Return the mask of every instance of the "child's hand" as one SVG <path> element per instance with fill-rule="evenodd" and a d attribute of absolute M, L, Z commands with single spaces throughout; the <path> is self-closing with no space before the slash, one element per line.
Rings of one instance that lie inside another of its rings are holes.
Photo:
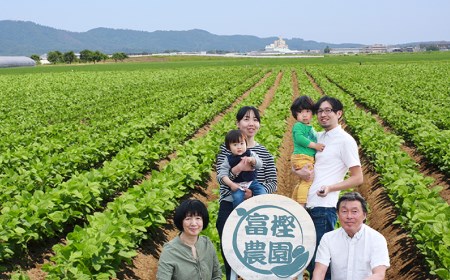
<path fill-rule="evenodd" d="M 313 147 L 316 151 L 320 151 L 321 152 L 324 150 L 325 146 L 324 144 L 320 143 L 314 143 Z"/>
<path fill-rule="evenodd" d="M 250 166 L 252 169 L 248 171 L 254 170 L 253 169 L 256 164 L 256 159 L 253 157 L 242 157 L 241 162 L 243 161 L 245 165 Z"/>

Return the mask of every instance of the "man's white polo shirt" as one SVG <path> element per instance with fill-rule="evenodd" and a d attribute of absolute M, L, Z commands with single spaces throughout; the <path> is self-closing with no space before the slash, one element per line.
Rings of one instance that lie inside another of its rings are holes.
<path fill-rule="evenodd" d="M 381 234 L 367 225 L 363 224 L 360 230 L 351 239 L 342 227 L 325 234 L 322 238 L 319 245 L 315 261 L 327 266 L 331 263 L 331 279 L 336 280 L 360 280 L 372 275 L 372 269 L 381 265 L 390 267 L 388 250 L 386 240 Z"/>
<path fill-rule="evenodd" d="M 335 184 L 343 181 L 350 167 L 357 166 L 361 166 L 359 157 L 357 144 L 353 137 L 345 131 L 339 126 L 329 131 L 318 133 L 318 143 L 325 144 L 325 149 L 321 152 L 317 152 L 315 156 L 314 173 L 314 179 L 312 184 L 308 193 L 307 207 L 336 207 L 339 195 L 339 192 L 331 192 L 325 197 L 320 197 L 316 194 L 320 187 Z"/>

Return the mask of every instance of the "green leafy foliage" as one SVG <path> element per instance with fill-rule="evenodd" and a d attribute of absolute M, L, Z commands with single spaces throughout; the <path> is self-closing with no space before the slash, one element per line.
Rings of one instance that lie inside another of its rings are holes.
<path fill-rule="evenodd" d="M 231 110 L 201 138 L 188 140 L 199 128 L 230 106 L 237 97 L 257 83 L 267 69 L 263 67 L 211 67 L 195 68 L 191 67 L 160 70 L 134 68 L 128 71 L 69 72 L 15 75 L 0 75 L 0 138 L 0 203 L 0 262 L 6 261 L 27 248 L 28 242 L 59 235 L 67 225 L 80 224 L 66 237 L 67 243 L 55 245 L 53 261 L 45 266 L 49 279 L 109 279 L 115 277 L 121 263 L 132 261 L 140 242 L 148 236 L 148 231 L 161 226 L 180 200 L 196 186 L 202 185 L 213 167 L 216 155 L 225 133 L 234 126 L 237 107 L 245 105 L 259 106 L 274 83 L 278 68 L 274 68 L 266 81 L 252 90 L 249 96 Z M 450 279 L 450 216 L 448 204 L 439 197 L 440 186 L 429 188 L 433 180 L 420 174 L 414 161 L 398 147 L 406 141 L 413 142 L 426 157 L 445 171 L 449 167 L 448 122 L 444 115 L 448 110 L 448 62 L 443 61 L 432 66 L 426 63 L 405 64 L 335 65 L 312 66 L 307 68 L 327 94 L 338 97 L 344 102 L 346 122 L 379 175 L 379 179 L 399 213 L 396 223 L 405 228 L 416 241 L 430 268 L 431 273 L 443 279 Z M 319 94 L 311 85 L 302 68 L 283 69 L 283 77 L 269 106 L 264 112 L 262 124 L 257 141 L 263 144 L 277 157 L 288 117 L 292 96 L 290 72 L 294 71 L 298 77 L 300 92 L 318 100 Z M 386 133 L 371 115 L 353 105 L 358 101 L 380 115 L 399 135 Z M 215 201 L 208 204 L 211 215 L 211 225 L 205 232 L 219 249 L 219 240 L 214 225 L 219 204 Z M 150 179 L 143 181 L 143 173 L 154 167 L 155 163 L 175 151 L 177 156 L 161 171 L 153 171 Z M 20 274 L 13 274 L 11 279 L 26 279 Z M 429 101 L 424 107 L 423 100 Z"/>
<path fill-rule="evenodd" d="M 450 119 L 442 116 L 450 116 L 450 96 L 448 92 L 448 78 L 450 74 L 448 63 L 424 64 L 411 63 L 409 64 L 376 66 L 372 65 L 361 67 L 344 67 L 335 66 L 326 72 L 327 77 L 351 94 L 356 100 L 381 116 L 385 122 L 408 141 L 414 143 L 417 149 L 421 153 L 432 163 L 448 176 L 450 175 Z"/>
<path fill-rule="evenodd" d="M 251 72 L 252 77 L 231 88 L 227 94 L 220 94 L 209 103 L 197 104 L 197 110 L 192 110 L 184 116 L 169 123 L 162 129 L 154 133 L 151 138 L 145 137 L 140 143 L 136 142 L 118 152 L 116 156 L 110 161 L 104 162 L 101 168 L 74 175 L 68 180 L 46 191 L 36 190 L 32 192 L 23 191 L 12 199 L 2 204 L 0 219 L 0 261 L 14 256 L 14 252 L 24 250 L 30 240 L 39 240 L 44 237 L 51 237 L 62 231 L 65 225 L 70 224 L 101 207 L 102 202 L 116 193 L 125 189 L 134 181 L 142 177 L 142 172 L 149 169 L 158 160 L 166 156 L 195 131 L 230 104 L 242 91 L 254 84 L 258 76 Z M 237 73 L 227 72 L 231 79 Z M 193 171 L 192 179 L 198 179 Z M 170 113 L 173 108 L 165 107 Z M 197 98 L 201 99 L 203 95 L 198 95 Z"/>
<path fill-rule="evenodd" d="M 106 277 L 115 277 L 115 272 L 122 261 L 129 261 L 135 254 L 135 250 L 140 241 L 146 237 L 146 229 L 152 227 L 158 227 L 165 223 L 164 216 L 174 209 L 178 200 L 197 185 L 201 184 L 204 177 L 208 175 L 215 160 L 218 149 L 223 140 L 223 135 L 232 127 L 236 109 L 224 116 L 221 122 L 212 127 L 209 133 L 203 137 L 185 142 L 183 146 L 177 147 L 177 155 L 162 171 L 153 171 L 151 178 L 138 185 L 134 186 L 110 203 L 105 211 L 88 216 L 88 224 L 83 228 L 77 228 L 67 236 L 67 244 L 54 246 L 55 255 L 52 259 L 55 265 L 47 265 L 43 268 L 49 272 L 48 279 L 74 278 L 78 279 Z M 268 85 L 273 84 L 273 79 L 268 79 L 265 84 L 261 85 L 265 90 L 255 90 L 248 101 L 262 100 L 262 97 Z M 114 236 L 114 244 L 109 243 Z"/>
<path fill-rule="evenodd" d="M 405 152 L 400 149 L 400 145 L 404 142 L 399 136 L 385 132 L 383 127 L 375 120 L 372 115 L 356 107 L 353 98 L 328 80 L 325 76 L 334 75 L 335 68 L 321 70 L 312 67 L 307 69 L 313 74 L 315 80 L 328 95 L 336 96 L 343 102 L 345 109 L 345 121 L 357 138 L 365 154 L 370 160 L 379 176 L 380 182 L 385 188 L 390 198 L 398 210 L 397 222 L 403 226 L 417 242 L 417 247 L 425 257 L 430 269 L 431 274 L 437 275 L 443 279 L 450 279 L 450 239 L 448 234 L 450 230 L 450 205 L 439 196 L 440 187 L 430 188 L 433 179 L 425 177 L 417 170 L 417 164 Z M 384 101 L 379 102 L 388 106 Z M 326 74 L 321 71 L 325 70 Z"/>

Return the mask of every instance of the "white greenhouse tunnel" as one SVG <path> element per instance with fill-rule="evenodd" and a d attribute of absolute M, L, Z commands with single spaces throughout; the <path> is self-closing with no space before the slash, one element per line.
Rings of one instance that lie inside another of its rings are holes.
<path fill-rule="evenodd" d="M 32 59 L 28 57 L 24 56 L 0 56 L 0 68 L 15 67 L 31 66 L 35 66 L 36 62 Z"/>

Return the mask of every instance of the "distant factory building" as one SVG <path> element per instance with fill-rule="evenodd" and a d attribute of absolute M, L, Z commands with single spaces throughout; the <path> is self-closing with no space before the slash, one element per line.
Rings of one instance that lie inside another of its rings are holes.
<path fill-rule="evenodd" d="M 362 52 L 367 53 L 387 53 L 387 46 L 380 44 L 376 44 L 372 45 L 364 47 Z"/>
<path fill-rule="evenodd" d="M 289 50 L 288 46 L 284 40 L 280 37 L 279 38 L 279 39 L 274 41 L 274 43 L 265 46 L 265 51 L 270 52 L 281 52 L 281 53 L 285 52 L 289 52 L 292 50 Z"/>
<path fill-rule="evenodd" d="M 331 48 L 330 50 L 330 54 L 357 54 L 361 52 L 361 49 L 357 48 Z"/>
<path fill-rule="evenodd" d="M 333 54 L 348 54 L 369 53 L 385 53 L 389 52 L 387 46 L 379 44 L 376 44 L 372 45 L 366 46 L 362 48 L 334 48 L 330 49 L 330 53 Z"/>

